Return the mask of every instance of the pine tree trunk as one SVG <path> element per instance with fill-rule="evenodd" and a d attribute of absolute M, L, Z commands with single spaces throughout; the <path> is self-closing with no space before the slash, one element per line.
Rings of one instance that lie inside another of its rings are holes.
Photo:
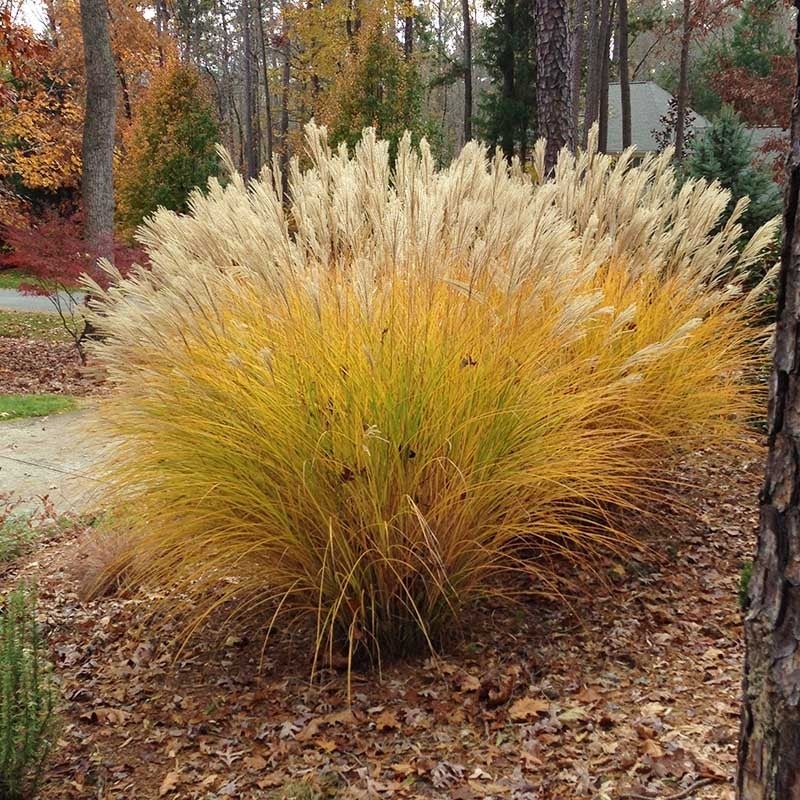
<path fill-rule="evenodd" d="M 113 180 L 113 158 L 115 139 L 116 109 L 116 72 L 110 41 L 107 0 L 80 0 L 80 9 L 86 76 L 86 101 L 82 153 L 82 192 L 84 211 L 86 240 L 98 254 L 111 257 L 113 253 L 114 197 Z"/>
<path fill-rule="evenodd" d="M 675 129 L 675 162 L 681 162 L 684 155 L 684 145 L 686 121 L 686 113 L 688 102 L 688 91 L 689 52 L 691 37 L 691 0 L 683 0 L 683 11 L 681 45 L 679 83 L 677 99 L 677 107 Z"/>
<path fill-rule="evenodd" d="M 463 35 L 464 47 L 464 139 L 465 143 L 472 139 L 472 111 L 473 107 L 472 92 L 472 30 L 469 0 L 462 0 Z"/>
<path fill-rule="evenodd" d="M 579 101 L 581 92 L 583 65 L 584 35 L 585 0 L 576 0 L 573 14 L 571 64 L 571 78 L 572 112 L 573 116 L 572 123 L 574 141 L 578 141 L 579 111 Z"/>
<path fill-rule="evenodd" d="M 630 147 L 632 142 L 631 98 L 630 89 L 629 60 L 628 50 L 629 28 L 628 0 L 619 0 L 619 9 L 618 13 L 619 19 L 618 31 L 619 47 L 619 68 L 621 103 L 621 113 L 622 143 L 623 149 Z"/>
<path fill-rule="evenodd" d="M 789 158 L 784 217 L 784 234 L 778 292 L 775 346 L 770 393 L 768 432 L 769 451 L 765 483 L 761 494 L 760 523 L 757 554 L 749 589 L 749 609 L 745 622 L 746 656 L 745 660 L 737 790 L 739 800 L 797 800 L 800 796 L 800 207 L 800 91 L 796 82 L 791 129 L 792 145 Z M 796 23 L 796 79 L 800 82 L 800 24 Z M 794 2 L 800 12 L 800 0 Z"/>
<path fill-rule="evenodd" d="M 555 165 L 559 152 L 565 145 L 573 149 L 572 126 L 572 110 L 570 58 L 569 16 L 566 0 L 536 0 L 537 64 L 537 110 L 540 135 L 546 138 L 545 169 L 549 175 Z"/>

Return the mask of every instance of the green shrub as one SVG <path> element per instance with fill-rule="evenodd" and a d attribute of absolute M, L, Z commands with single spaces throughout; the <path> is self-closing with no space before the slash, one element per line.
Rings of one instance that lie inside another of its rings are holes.
<path fill-rule="evenodd" d="M 740 573 L 738 595 L 739 603 L 741 610 L 746 610 L 749 605 L 749 599 L 748 595 L 749 585 L 752 576 L 753 568 L 753 564 L 752 560 L 748 560 L 743 565 Z"/>
<path fill-rule="evenodd" d="M 0 799 L 11 800 L 33 796 L 40 779 L 43 765 L 51 749 L 55 731 L 54 707 L 56 692 L 51 675 L 51 670 L 35 620 L 35 597 L 28 588 L 21 586 L 7 595 L 0 617 Z"/>

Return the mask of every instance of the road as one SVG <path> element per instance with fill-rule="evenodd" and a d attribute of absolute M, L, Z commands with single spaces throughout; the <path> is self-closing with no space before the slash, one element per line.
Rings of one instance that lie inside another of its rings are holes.
<path fill-rule="evenodd" d="M 36 497 L 48 495 L 58 511 L 79 513 L 90 510 L 100 485 L 92 476 L 93 466 L 102 451 L 99 446 L 91 443 L 91 415 L 85 410 L 43 417 L 0 422 L 0 492 L 11 492 L 16 497 L 22 499 L 25 507 L 32 508 L 37 505 Z"/>
<path fill-rule="evenodd" d="M 24 294 L 14 289 L 0 289 L 0 309 L 7 310 L 30 312 L 55 313 L 56 310 L 53 303 L 48 297 Z M 79 304 L 83 302 L 84 292 L 73 292 L 72 299 L 64 291 L 60 295 L 63 306 L 67 309 L 73 300 Z"/>

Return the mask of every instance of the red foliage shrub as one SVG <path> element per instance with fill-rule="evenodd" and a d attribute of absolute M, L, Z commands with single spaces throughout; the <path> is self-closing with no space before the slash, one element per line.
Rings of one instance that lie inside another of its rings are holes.
<path fill-rule="evenodd" d="M 31 282 L 21 286 L 22 291 L 37 294 L 50 294 L 60 287 L 71 288 L 76 286 L 82 273 L 88 274 L 102 285 L 108 284 L 108 276 L 97 266 L 98 248 L 89 246 L 83 237 L 83 226 L 80 212 L 64 215 L 51 211 L 24 227 L 4 226 L 1 235 L 8 252 L 0 253 L 0 268 L 16 268 L 31 276 Z M 144 251 L 115 240 L 113 244 L 114 265 L 125 275 L 134 263 L 146 264 L 146 255 Z"/>

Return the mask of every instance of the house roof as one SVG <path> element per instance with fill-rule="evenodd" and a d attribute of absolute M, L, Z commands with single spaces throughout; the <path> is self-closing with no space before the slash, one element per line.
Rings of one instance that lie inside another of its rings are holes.
<path fill-rule="evenodd" d="M 630 85 L 631 101 L 631 122 L 632 144 L 638 152 L 645 153 L 658 151 L 658 146 L 653 136 L 653 132 L 664 128 L 660 118 L 668 113 L 672 95 L 652 81 L 632 81 Z M 621 100 L 620 83 L 609 83 L 608 106 L 608 137 L 607 152 L 612 153 L 622 152 Z M 696 112 L 691 126 L 696 132 L 710 125 L 706 118 Z"/>
<path fill-rule="evenodd" d="M 789 133 L 788 130 L 777 127 L 754 127 L 747 130 L 749 135 L 752 148 L 757 151 L 767 141 L 771 139 L 780 139 L 784 138 L 788 140 Z"/>

